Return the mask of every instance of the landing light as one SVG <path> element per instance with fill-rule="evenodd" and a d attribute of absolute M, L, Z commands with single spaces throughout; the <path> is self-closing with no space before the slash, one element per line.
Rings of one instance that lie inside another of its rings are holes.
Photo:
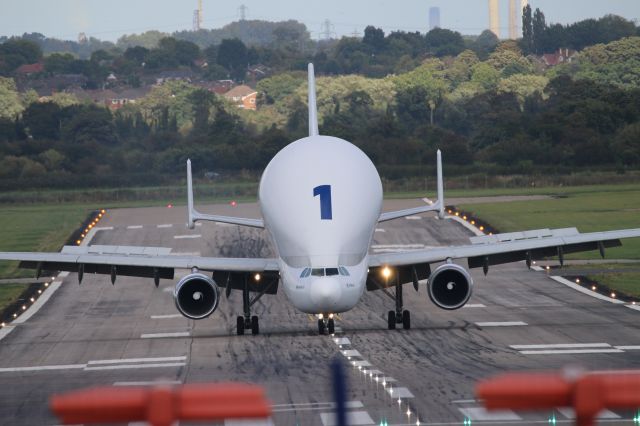
<path fill-rule="evenodd" d="M 334 315 L 333 313 L 330 313 L 328 316 L 329 319 L 333 319 Z"/>
<path fill-rule="evenodd" d="M 382 271 L 382 276 L 383 274 L 384 278 L 389 278 L 391 275 L 391 269 L 388 267 L 384 267 Z"/>
<path fill-rule="evenodd" d="M 237 202 L 234 200 L 230 202 L 230 204 L 232 207 L 236 207 L 237 206 Z"/>
<path fill-rule="evenodd" d="M 484 226 L 480 226 L 479 229 L 480 231 L 484 231 Z"/>
<path fill-rule="evenodd" d="M 255 281 L 260 281 L 261 277 L 262 276 L 258 273 L 257 272 L 254 276 Z"/>
<path fill-rule="evenodd" d="M 616 293 L 614 292 L 612 292 L 610 296 L 612 297 L 610 298 L 616 298 Z"/>
<path fill-rule="evenodd" d="M 23 305 L 22 308 L 24 310 L 26 310 L 27 306 L 26 308 L 26 305 Z"/>
<path fill-rule="evenodd" d="M 318 315 L 318 319 L 322 320 L 324 317 L 325 316 L 321 313 L 319 314 Z"/>
<path fill-rule="evenodd" d="M 580 283 L 580 279 L 578 278 L 576 278 L 576 283 L 580 284 L 578 283 Z"/>

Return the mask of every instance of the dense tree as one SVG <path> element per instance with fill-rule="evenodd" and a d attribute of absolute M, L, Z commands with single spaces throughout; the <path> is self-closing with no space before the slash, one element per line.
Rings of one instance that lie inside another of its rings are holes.
<path fill-rule="evenodd" d="M 20 101 L 20 97 L 15 83 L 13 79 L 2 77 L 0 77 L 0 118 L 14 119 L 23 111 L 23 107 Z"/>
<path fill-rule="evenodd" d="M 371 26 L 367 26 L 364 32 L 364 36 L 362 42 L 366 45 L 370 47 L 372 52 L 377 53 L 382 51 L 385 47 L 385 34 L 382 29 Z"/>
<path fill-rule="evenodd" d="M 425 41 L 427 49 L 434 55 L 439 57 L 448 56 L 455 56 L 462 52 L 465 48 L 464 41 L 460 33 L 445 29 L 438 28 L 434 28 L 426 34 Z"/>
<path fill-rule="evenodd" d="M 528 3 L 523 9 L 522 20 L 522 38 L 521 42 L 523 51 L 527 54 L 534 53 L 535 49 L 534 42 L 534 35 L 533 22 L 532 11 L 531 7 Z"/>
<path fill-rule="evenodd" d="M 42 51 L 38 45 L 31 41 L 15 38 L 11 38 L 0 45 L 0 75 L 8 75 L 21 65 L 34 63 L 39 61 L 42 57 Z"/>
<path fill-rule="evenodd" d="M 230 71 L 232 79 L 239 81 L 243 81 L 245 77 L 248 58 L 248 52 L 244 43 L 236 38 L 234 39 L 226 39 L 222 41 L 218 49 L 217 56 L 217 63 Z"/>
<path fill-rule="evenodd" d="M 22 115 L 23 123 L 25 125 L 30 136 L 37 139 L 50 139 L 55 140 L 59 139 L 62 116 L 62 108 L 57 104 L 53 102 L 36 102 L 29 105 L 24 111 Z"/>

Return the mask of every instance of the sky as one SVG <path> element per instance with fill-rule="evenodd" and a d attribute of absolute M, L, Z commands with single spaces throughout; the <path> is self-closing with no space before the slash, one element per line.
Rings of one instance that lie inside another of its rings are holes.
<path fill-rule="evenodd" d="M 203 28 L 219 28 L 240 18 L 240 5 L 246 5 L 246 18 L 276 21 L 292 19 L 305 23 L 313 38 L 321 38 L 325 19 L 331 22 L 331 30 L 334 36 L 362 34 L 367 24 L 382 28 L 387 32 L 397 30 L 426 32 L 428 28 L 428 15 L 430 7 L 439 7 L 441 12 L 441 27 L 458 31 L 464 34 L 478 34 L 488 27 L 488 0 L 325 0 L 315 1 L 293 0 L 203 0 Z M 197 0 L 0 0 L 0 35 L 20 35 L 26 32 L 38 32 L 50 37 L 75 40 L 80 32 L 104 40 L 116 41 L 120 36 L 154 29 L 170 33 L 177 30 L 192 29 L 193 10 L 197 7 Z M 532 7 L 542 9 L 549 23 L 569 23 L 588 18 L 596 18 L 611 13 L 630 19 L 640 19 L 640 0 L 530 0 Z M 502 36 L 506 38 L 508 0 L 500 0 Z"/>

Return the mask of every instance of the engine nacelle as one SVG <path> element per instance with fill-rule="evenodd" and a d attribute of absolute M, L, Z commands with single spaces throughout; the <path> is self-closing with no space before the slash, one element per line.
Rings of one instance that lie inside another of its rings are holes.
<path fill-rule="evenodd" d="M 201 273 L 191 273 L 180 280 L 177 284 L 174 290 L 174 300 L 177 308 L 181 314 L 190 319 L 202 319 L 207 317 L 213 313 L 217 308 L 219 301 L 219 291 L 218 287 L 213 279 Z"/>
<path fill-rule="evenodd" d="M 430 276 L 428 282 L 428 291 L 430 299 L 439 307 L 443 309 L 452 310 L 458 309 L 465 305 L 471 296 L 473 286 L 473 282 L 472 278 L 466 269 L 456 264 L 451 263 L 442 265 L 435 270 Z"/>

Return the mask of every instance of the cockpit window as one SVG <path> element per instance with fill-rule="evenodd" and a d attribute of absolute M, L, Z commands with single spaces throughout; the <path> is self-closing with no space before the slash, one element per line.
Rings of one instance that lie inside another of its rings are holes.
<path fill-rule="evenodd" d="M 325 268 L 326 276 L 332 276 L 339 275 L 339 272 L 338 268 Z"/>
<path fill-rule="evenodd" d="M 348 271 L 345 267 L 340 266 L 339 268 L 340 272 L 340 275 L 346 276 L 350 276 L 349 272 Z"/>
<path fill-rule="evenodd" d="M 324 276 L 324 268 L 313 268 L 311 271 L 311 275 L 314 276 Z"/>
<path fill-rule="evenodd" d="M 309 276 L 311 271 L 311 269 L 309 268 L 305 268 L 300 275 L 300 278 L 305 278 Z"/>

